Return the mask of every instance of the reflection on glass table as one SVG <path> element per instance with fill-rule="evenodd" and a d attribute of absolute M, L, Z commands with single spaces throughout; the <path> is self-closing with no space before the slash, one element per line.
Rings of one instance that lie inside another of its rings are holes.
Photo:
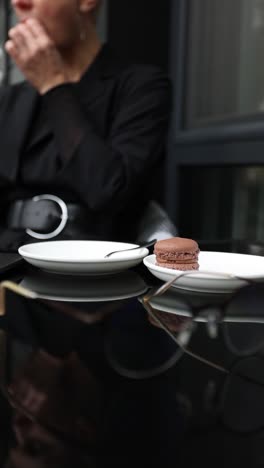
<path fill-rule="evenodd" d="M 102 278 L 82 278 L 80 283 L 57 277 L 39 272 L 36 276 L 28 274 L 16 284 L 5 281 L 5 292 L 1 298 L 1 309 L 4 314 L 0 320 L 0 412 L 0 458 L 5 443 L 5 455 L 1 459 L 3 468 L 26 467 L 68 468 L 73 466 L 84 467 L 164 467 L 168 468 L 196 466 L 197 461 L 218 468 L 229 465 L 232 456 L 232 467 L 246 459 L 250 468 L 254 466 L 249 438 L 253 439 L 255 448 L 259 442 L 253 438 L 264 428 L 263 304 L 262 283 L 248 285 L 231 294 L 203 294 L 170 288 L 168 284 L 154 283 L 157 287 L 151 289 L 145 277 L 134 271 L 129 275 L 120 275 L 117 285 L 113 279 L 103 287 Z M 259 462 L 263 455 L 263 444 L 259 444 L 259 453 L 254 454 Z M 221 455 L 217 450 L 221 445 Z"/>
<path fill-rule="evenodd" d="M 7 467 L 52 466 L 77 466 L 96 466 L 95 461 L 96 446 L 99 437 L 100 425 L 102 425 L 104 396 L 102 386 L 86 368 L 74 352 L 65 358 L 54 357 L 43 350 L 30 353 L 23 367 L 15 375 L 10 385 L 3 391 L 12 408 L 12 424 L 17 443 L 10 451 Z"/>
<path fill-rule="evenodd" d="M 152 290 L 139 300 L 147 310 L 150 323 L 155 327 L 162 329 L 174 342 L 178 348 L 178 363 L 180 364 L 184 357 L 188 357 L 213 370 L 218 371 L 218 377 L 222 376 L 221 384 L 217 390 L 213 389 L 214 410 L 223 423 L 232 430 L 244 433 L 253 432 L 264 428 L 264 361 L 263 357 L 264 341 L 264 282 L 252 283 L 229 295 L 213 294 L 191 293 L 173 288 L 170 282 Z M 233 356 L 227 364 L 212 359 L 208 346 L 205 345 L 203 355 L 195 350 L 195 335 L 202 326 L 212 343 L 220 338 L 229 356 Z"/>
<path fill-rule="evenodd" d="M 153 323 L 163 326 L 163 319 L 166 323 L 168 333 L 176 330 L 178 343 L 181 347 L 188 344 L 195 329 L 197 322 L 205 322 L 210 338 L 215 338 L 220 330 L 222 331 L 225 341 L 231 352 L 240 356 L 253 354 L 261 350 L 264 344 L 264 281 L 247 280 L 248 285 L 243 287 L 228 295 L 189 292 L 182 290 L 176 290 L 172 286 L 181 278 L 192 274 L 187 272 L 180 275 L 157 288 L 151 290 L 141 298 L 141 302 L 146 308 Z M 244 334 L 237 332 L 242 330 L 244 325 Z"/>
<path fill-rule="evenodd" d="M 38 271 L 24 276 L 19 285 L 26 289 L 32 291 L 36 294 L 36 298 L 68 302 L 97 302 L 121 300 L 137 296 L 144 293 L 148 288 L 143 278 L 138 273 L 130 270 L 112 275 L 93 277 L 80 277 L 61 275 L 58 274 L 54 275 Z"/>
<path fill-rule="evenodd" d="M 0 353 L 0 387 L 2 396 L 10 411 L 9 429 L 4 438 L 11 437 L 12 443 L 9 448 L 5 467 L 67 467 L 149 466 L 159 460 L 159 467 L 167 456 L 174 465 L 172 438 L 169 451 L 166 437 L 160 437 L 161 419 L 164 432 L 174 434 L 169 428 L 177 421 L 177 433 L 181 436 L 185 426 L 185 416 L 181 402 L 175 395 L 175 389 L 165 373 L 172 365 L 171 357 L 176 347 L 162 331 L 151 325 L 145 311 L 136 298 L 148 289 L 144 280 L 134 272 L 127 272 L 117 283 L 110 279 L 109 284 L 98 278 L 98 290 L 88 287 L 97 285 L 96 278 L 82 278 L 83 286 L 68 282 L 64 283 L 65 292 L 58 276 L 54 284 L 49 284 L 48 275 L 42 273 L 34 277 L 27 276 L 17 285 L 11 282 L 1 283 L 5 293 L 2 297 L 2 334 L 4 346 Z"/>

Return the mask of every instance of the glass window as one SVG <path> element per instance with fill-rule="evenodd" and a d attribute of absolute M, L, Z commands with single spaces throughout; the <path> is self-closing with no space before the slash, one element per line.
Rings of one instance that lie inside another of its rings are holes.
<path fill-rule="evenodd" d="M 0 84 L 2 83 L 4 78 L 5 72 L 5 55 L 4 51 L 5 31 L 5 12 L 3 3 L 0 3 Z"/>
<path fill-rule="evenodd" d="M 199 127 L 231 119 L 263 117 L 264 105 L 264 62 L 263 58 L 264 42 L 264 0 L 189 0 L 190 10 L 190 21 L 188 31 L 187 89 L 185 111 L 185 128 Z"/>
<path fill-rule="evenodd" d="M 221 167 L 200 167 L 196 166 L 181 168 L 180 179 L 180 227 L 185 236 L 197 239 L 218 240 L 252 240 L 264 243 L 264 170 L 264 166 L 239 167 L 235 166 Z"/>

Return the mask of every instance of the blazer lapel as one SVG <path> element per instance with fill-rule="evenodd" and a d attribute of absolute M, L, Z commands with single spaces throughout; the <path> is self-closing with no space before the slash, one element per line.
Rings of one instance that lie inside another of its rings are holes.
<path fill-rule="evenodd" d="M 101 49 L 94 61 L 88 68 L 81 79 L 77 86 L 78 92 L 81 96 L 82 102 L 88 106 L 98 99 L 98 97 L 103 96 L 104 88 L 105 90 L 106 81 L 116 78 L 117 73 L 120 71 L 120 63 L 115 57 L 110 48 L 108 44 L 104 44 Z"/>
<path fill-rule="evenodd" d="M 26 83 L 24 83 L 9 88 L 4 95 L 1 107 L 1 112 L 0 125 L 1 131 L 0 136 L 2 157 L 0 157 L 0 177 L 10 182 L 15 182 L 17 175 L 19 164 L 19 160 L 21 156 L 23 146 L 27 137 L 32 121 L 35 108 L 38 98 L 38 94 L 36 90 Z"/>

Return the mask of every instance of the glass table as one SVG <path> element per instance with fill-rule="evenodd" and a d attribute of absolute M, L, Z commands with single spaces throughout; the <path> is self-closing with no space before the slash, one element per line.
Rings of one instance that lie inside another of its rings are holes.
<path fill-rule="evenodd" d="M 264 465 L 264 358 L 263 354 L 264 332 L 264 288 L 261 283 L 244 287 L 235 293 L 225 294 L 201 294 L 171 287 L 160 292 L 161 282 L 149 274 L 142 264 L 137 268 L 113 275 L 96 277 L 74 277 L 45 273 L 33 268 L 27 268 L 2 283 L 0 307 L 0 384 L 0 467 L 57 467 L 192 467 L 200 463 L 216 467 L 244 465 L 251 468 Z"/>

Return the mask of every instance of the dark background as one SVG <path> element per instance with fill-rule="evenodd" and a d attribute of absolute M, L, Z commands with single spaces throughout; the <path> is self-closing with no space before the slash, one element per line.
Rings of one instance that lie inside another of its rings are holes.
<path fill-rule="evenodd" d="M 164 72 L 169 74 L 170 46 L 170 34 L 171 0 L 154 1 L 152 0 L 136 0 L 128 2 L 121 0 L 109 0 L 108 5 L 107 28 L 107 35 L 108 41 L 116 53 L 134 63 L 138 63 L 155 65 L 161 68 Z M 153 176 L 153 187 L 155 191 L 155 199 L 165 206 L 165 188 L 166 168 L 164 167 L 163 175 L 159 172 Z"/>
<path fill-rule="evenodd" d="M 152 64 L 160 66 L 164 71 L 168 71 L 169 63 L 170 19 L 171 4 L 171 0 L 163 0 L 159 1 L 147 0 L 135 0 L 131 1 L 119 0 L 110 0 L 108 4 L 108 38 L 110 43 L 117 52 L 133 61 Z"/>

